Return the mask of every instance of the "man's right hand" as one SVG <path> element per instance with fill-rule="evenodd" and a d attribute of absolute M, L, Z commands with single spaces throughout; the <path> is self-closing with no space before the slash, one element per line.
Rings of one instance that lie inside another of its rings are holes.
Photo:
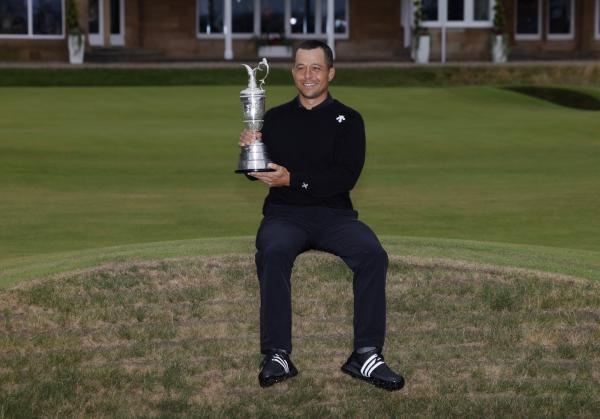
<path fill-rule="evenodd" d="M 247 129 L 244 129 L 241 134 L 240 136 L 240 140 L 239 144 L 241 148 L 242 147 L 249 145 L 255 141 L 260 141 L 262 137 L 262 133 L 260 131 L 256 131 Z"/>

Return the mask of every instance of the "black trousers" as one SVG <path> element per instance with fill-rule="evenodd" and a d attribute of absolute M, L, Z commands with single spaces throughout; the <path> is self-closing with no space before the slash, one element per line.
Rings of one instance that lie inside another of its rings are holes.
<path fill-rule="evenodd" d="M 260 343 L 262 352 L 272 349 L 292 350 L 291 333 L 292 323 L 291 300 L 291 272 L 296 257 L 303 252 L 312 249 L 328 252 L 341 257 L 353 272 L 354 314 L 354 349 L 369 346 L 380 348 L 384 346 L 386 318 L 386 307 L 385 286 L 388 263 L 388 256 L 374 233 L 368 226 L 357 219 L 357 212 L 350 210 L 343 210 L 320 207 L 304 207 L 277 205 L 268 205 L 258 231 L 256 241 L 256 264 L 260 287 Z"/>

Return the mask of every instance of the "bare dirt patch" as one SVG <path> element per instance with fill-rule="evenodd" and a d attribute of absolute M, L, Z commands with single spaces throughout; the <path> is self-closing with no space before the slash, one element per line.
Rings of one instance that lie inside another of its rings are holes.
<path fill-rule="evenodd" d="M 251 254 L 191 258 L 144 263 L 112 264 L 89 270 L 23 284 L 15 288 L 0 291 L 0 417 L 199 416 L 327 415 L 342 416 L 572 416 L 591 417 L 600 415 L 600 322 L 600 285 L 592 281 L 540 273 L 444 261 L 392 257 L 388 279 L 388 333 L 385 353 L 388 363 L 405 374 L 408 386 L 399 393 L 387 393 L 342 375 L 339 369 L 352 348 L 352 274 L 341 261 L 325 254 L 310 253 L 299 257 L 294 272 L 294 360 L 300 371 L 298 378 L 266 390 L 258 388 L 258 286 Z"/>

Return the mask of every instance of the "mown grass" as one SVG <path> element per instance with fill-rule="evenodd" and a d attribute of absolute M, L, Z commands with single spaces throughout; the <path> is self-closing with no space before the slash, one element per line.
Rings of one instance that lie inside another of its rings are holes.
<path fill-rule="evenodd" d="M 9 88 L 1 89 L 0 120 L 0 260 L 51 253 L 132 244 L 214 237 L 255 235 L 266 188 L 233 173 L 239 154 L 237 140 L 241 126 L 238 100 L 240 85 L 232 86 L 76 88 Z M 361 111 L 366 123 L 368 141 L 366 165 L 352 198 L 362 217 L 378 234 L 513 243 L 600 251 L 599 187 L 598 112 L 574 110 L 516 93 L 490 87 L 420 88 L 363 88 L 334 86 L 332 95 Z M 268 107 L 290 99 L 295 93 L 293 87 L 268 87 Z M 598 88 L 582 87 L 582 91 L 600 97 Z"/>
<path fill-rule="evenodd" d="M 117 263 L 74 274 L 28 282 L 0 293 L 0 417 L 101 417 L 296 416 L 527 417 L 597 417 L 600 413 L 600 283 L 569 277 L 404 257 L 392 257 L 388 281 L 388 335 L 385 354 L 388 362 L 407 376 L 407 387 L 399 393 L 388 393 L 344 376 L 338 369 L 350 351 L 352 327 L 351 274 L 338 259 L 313 252 L 299 257 L 293 276 L 294 310 L 294 360 L 300 371 L 299 377 L 269 389 L 260 389 L 257 382 L 258 362 L 258 297 L 252 255 L 243 253 L 238 255 L 186 258 L 143 263 Z"/>

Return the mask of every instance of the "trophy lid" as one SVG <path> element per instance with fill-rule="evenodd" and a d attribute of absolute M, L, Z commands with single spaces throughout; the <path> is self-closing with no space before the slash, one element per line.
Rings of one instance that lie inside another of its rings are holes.
<path fill-rule="evenodd" d="M 245 64 L 241 65 L 245 67 L 248 74 L 248 87 L 241 92 L 241 94 L 258 94 L 264 92 L 263 86 L 269 72 L 269 66 L 265 57 L 259 63 L 257 67 L 253 68 Z M 259 80 L 260 84 L 261 85 L 257 86 L 256 73 L 258 71 L 266 71 L 265 76 Z"/>

